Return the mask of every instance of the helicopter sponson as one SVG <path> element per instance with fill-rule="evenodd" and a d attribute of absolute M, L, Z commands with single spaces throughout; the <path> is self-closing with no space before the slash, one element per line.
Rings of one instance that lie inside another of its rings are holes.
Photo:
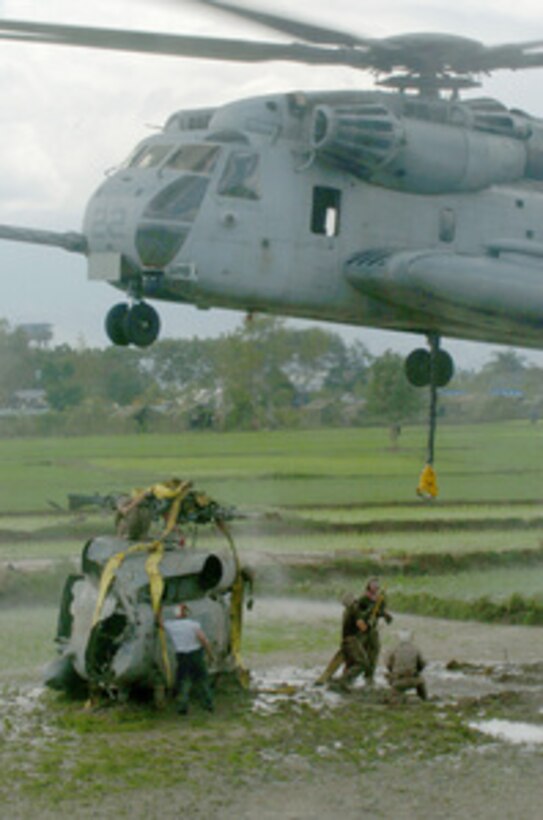
<path fill-rule="evenodd" d="M 162 620 L 172 616 L 175 604 L 189 602 L 191 616 L 199 621 L 213 648 L 214 660 L 210 673 L 231 672 L 235 667 L 230 651 L 230 593 L 236 577 L 236 565 L 231 556 L 206 552 L 166 549 L 160 561 L 160 618 L 153 603 L 152 580 L 148 560 L 152 551 L 118 538 L 105 536 L 93 539 L 85 545 L 82 558 L 82 573 L 68 576 L 62 595 L 56 637 L 59 655 L 45 670 L 45 682 L 49 687 L 72 694 L 101 691 L 113 697 L 120 697 L 170 688 L 174 679 L 175 651 L 167 632 L 161 625 Z M 114 559 L 115 571 L 109 583 L 104 584 L 104 576 Z"/>

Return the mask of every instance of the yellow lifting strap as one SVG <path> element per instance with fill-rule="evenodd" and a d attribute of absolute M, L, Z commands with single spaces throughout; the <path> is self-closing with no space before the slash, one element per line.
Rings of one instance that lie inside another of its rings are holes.
<path fill-rule="evenodd" d="M 176 524 L 182 502 L 192 487 L 192 482 L 188 481 L 180 481 L 175 479 L 150 486 L 148 492 L 159 500 L 168 500 L 172 502 L 167 516 L 166 525 L 161 537 L 168 535 L 174 528 Z"/>
<path fill-rule="evenodd" d="M 435 471 L 431 464 L 427 463 L 421 473 L 416 491 L 418 496 L 428 499 L 435 499 L 438 495 L 437 476 Z"/>
<path fill-rule="evenodd" d="M 329 662 L 327 666 L 315 682 L 318 685 L 323 685 L 332 679 L 334 675 L 344 663 L 344 656 L 342 650 L 338 649 Z"/>
<path fill-rule="evenodd" d="M 160 571 L 159 566 L 164 554 L 164 545 L 162 541 L 155 541 L 149 548 L 150 552 L 145 565 L 146 571 L 149 578 L 152 608 L 157 626 L 158 634 L 161 650 L 161 654 L 167 688 L 171 688 L 173 683 L 173 676 L 168 653 L 165 630 L 161 616 L 161 606 L 164 587 L 164 581 Z"/>
<path fill-rule="evenodd" d="M 160 613 L 164 583 L 159 568 L 164 552 L 164 545 L 162 541 L 155 541 L 150 544 L 141 544 L 133 545 L 124 551 L 116 554 L 109 559 L 101 576 L 98 596 L 92 622 L 92 628 L 99 621 L 105 598 L 117 571 L 128 555 L 140 552 L 145 552 L 149 553 L 145 566 L 150 586 L 152 608 L 156 621 L 161 649 L 161 654 L 167 686 L 171 688 L 173 677 L 167 647 L 165 632 Z"/>
<path fill-rule="evenodd" d="M 126 550 L 115 554 L 108 561 L 104 569 L 100 580 L 99 591 L 92 621 L 92 627 L 94 627 L 99 619 L 107 593 L 118 569 L 129 554 L 146 551 L 150 548 L 148 545 L 143 544 L 141 545 L 133 545 Z"/>
<path fill-rule="evenodd" d="M 369 626 L 376 626 L 381 608 L 385 601 L 385 594 L 383 589 L 379 593 L 370 612 L 369 616 L 367 620 Z"/>
<path fill-rule="evenodd" d="M 236 571 L 234 582 L 232 586 L 230 608 L 230 642 L 231 652 L 234 659 L 239 681 L 243 688 L 248 688 L 250 680 L 248 670 L 244 667 L 241 654 L 242 619 L 243 607 L 244 585 L 239 557 L 232 537 L 229 530 L 224 521 L 217 521 L 217 526 L 223 533 L 227 539 L 233 555 Z"/>

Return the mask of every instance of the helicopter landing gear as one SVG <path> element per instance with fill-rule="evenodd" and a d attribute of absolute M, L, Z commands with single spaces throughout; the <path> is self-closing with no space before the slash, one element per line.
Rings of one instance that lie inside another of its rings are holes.
<path fill-rule="evenodd" d="M 405 362 L 405 370 L 408 381 L 414 386 L 419 387 L 429 386 L 430 390 L 429 419 L 427 457 L 425 466 L 422 471 L 417 489 L 417 495 L 427 499 L 433 499 L 437 497 L 438 491 L 435 471 L 433 467 L 435 438 L 437 422 L 437 389 L 446 386 L 454 374 L 454 366 L 452 358 L 448 352 L 440 349 L 439 344 L 439 336 L 435 334 L 429 334 L 428 339 L 430 350 L 420 348 L 413 351 L 407 358 Z"/>
<path fill-rule="evenodd" d="M 124 303 L 120 303 L 111 308 L 106 317 L 105 324 L 106 333 L 111 342 L 118 346 L 126 346 L 130 344 L 143 348 L 151 345 L 158 337 L 160 329 L 160 317 L 153 307 L 144 302 L 137 302 L 131 306 Z"/>
<path fill-rule="evenodd" d="M 405 370 L 408 381 L 413 385 L 417 387 L 431 386 L 438 387 L 446 386 L 454 374 L 454 366 L 452 358 L 448 352 L 439 348 L 439 341 L 436 336 L 437 343 L 435 351 L 430 340 L 431 351 L 421 348 L 412 351 L 406 359 L 405 364 Z"/>
<path fill-rule="evenodd" d="M 129 309 L 127 303 L 119 303 L 110 309 L 106 316 L 105 323 L 105 329 L 108 337 L 113 344 L 117 346 L 127 346 L 129 342 L 124 329 L 124 321 Z"/>

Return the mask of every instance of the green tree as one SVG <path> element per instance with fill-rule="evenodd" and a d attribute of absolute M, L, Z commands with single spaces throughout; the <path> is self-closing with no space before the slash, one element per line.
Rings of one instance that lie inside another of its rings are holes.
<path fill-rule="evenodd" d="M 30 345 L 27 335 L 19 329 L 12 330 L 8 322 L 0 319 L 0 402 L 5 405 L 17 390 L 33 388 L 37 386 L 37 379 L 39 375 L 39 368 L 36 358 L 36 352 Z"/>
<path fill-rule="evenodd" d="M 175 394 L 188 388 L 197 388 L 212 387 L 218 380 L 218 353 L 222 340 L 193 338 L 189 340 L 167 340 L 159 341 L 147 350 L 140 354 L 140 363 L 144 372 L 150 374 L 165 394 Z"/>
<path fill-rule="evenodd" d="M 396 446 L 398 437 L 401 431 L 401 425 L 414 418 L 423 406 L 423 391 L 410 385 L 405 375 L 404 366 L 404 360 L 402 356 L 387 350 L 384 354 L 376 358 L 369 369 L 369 376 L 366 395 L 368 413 L 373 416 L 389 424 L 392 444 Z"/>
<path fill-rule="evenodd" d="M 283 321 L 274 318 L 264 317 L 252 317 L 242 328 L 223 338 L 219 350 L 219 369 L 222 392 L 222 408 L 223 424 L 229 428 L 247 428 L 276 427 L 288 422 L 286 416 L 293 422 L 292 406 L 295 390 L 285 370 L 288 359 L 288 347 Z"/>
<path fill-rule="evenodd" d="M 48 402 L 54 410 L 63 411 L 80 403 L 84 397 L 84 388 L 76 379 L 76 368 L 73 351 L 66 345 L 58 348 L 50 354 L 43 354 L 43 365 L 40 371 L 40 383 L 46 393 Z"/>

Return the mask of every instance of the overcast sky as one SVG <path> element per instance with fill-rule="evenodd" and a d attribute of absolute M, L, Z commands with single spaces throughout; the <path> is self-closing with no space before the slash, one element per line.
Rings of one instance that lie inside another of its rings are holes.
<path fill-rule="evenodd" d="M 107 170 L 126 157 L 137 142 L 179 108 L 220 104 L 240 97 L 280 90 L 371 87 L 371 77 L 348 69 L 307 67 L 288 64 L 245 65 L 132 54 L 120 54 L 58 47 L 22 45 L 1 42 L 0 47 L 2 90 L 0 113 L 0 222 L 56 230 L 80 230 L 85 203 Z M 336 0 L 333 4 L 310 0 L 254 0 L 260 8 L 287 13 L 294 8 L 296 16 L 376 37 L 411 31 L 442 31 L 474 37 L 488 43 L 543 38 L 543 21 L 539 3 L 534 0 L 429 0 L 415 3 L 396 0 Z M 45 321 L 53 323 L 56 340 L 104 345 L 103 317 L 118 296 L 109 286 L 86 282 L 86 260 L 62 251 L 0 242 L 0 285 L 2 293 L 0 316 L 15 323 Z M 180 0 L 0 0 L 0 14 L 7 18 L 271 40 L 282 37 L 222 14 L 203 10 Z M 212 335 L 239 326 L 241 315 L 217 310 L 200 312 L 191 306 L 160 306 L 164 336 Z M 543 117 L 542 70 L 521 73 L 501 72 L 484 82 L 484 93 Z M 359 328 L 348 331 L 348 339 L 361 338 L 375 354 L 389 347 L 407 353 L 413 346 L 413 338 Z M 462 367 L 477 366 L 497 348 L 453 341 L 446 344 Z M 528 355 L 543 365 L 543 353 Z"/>

